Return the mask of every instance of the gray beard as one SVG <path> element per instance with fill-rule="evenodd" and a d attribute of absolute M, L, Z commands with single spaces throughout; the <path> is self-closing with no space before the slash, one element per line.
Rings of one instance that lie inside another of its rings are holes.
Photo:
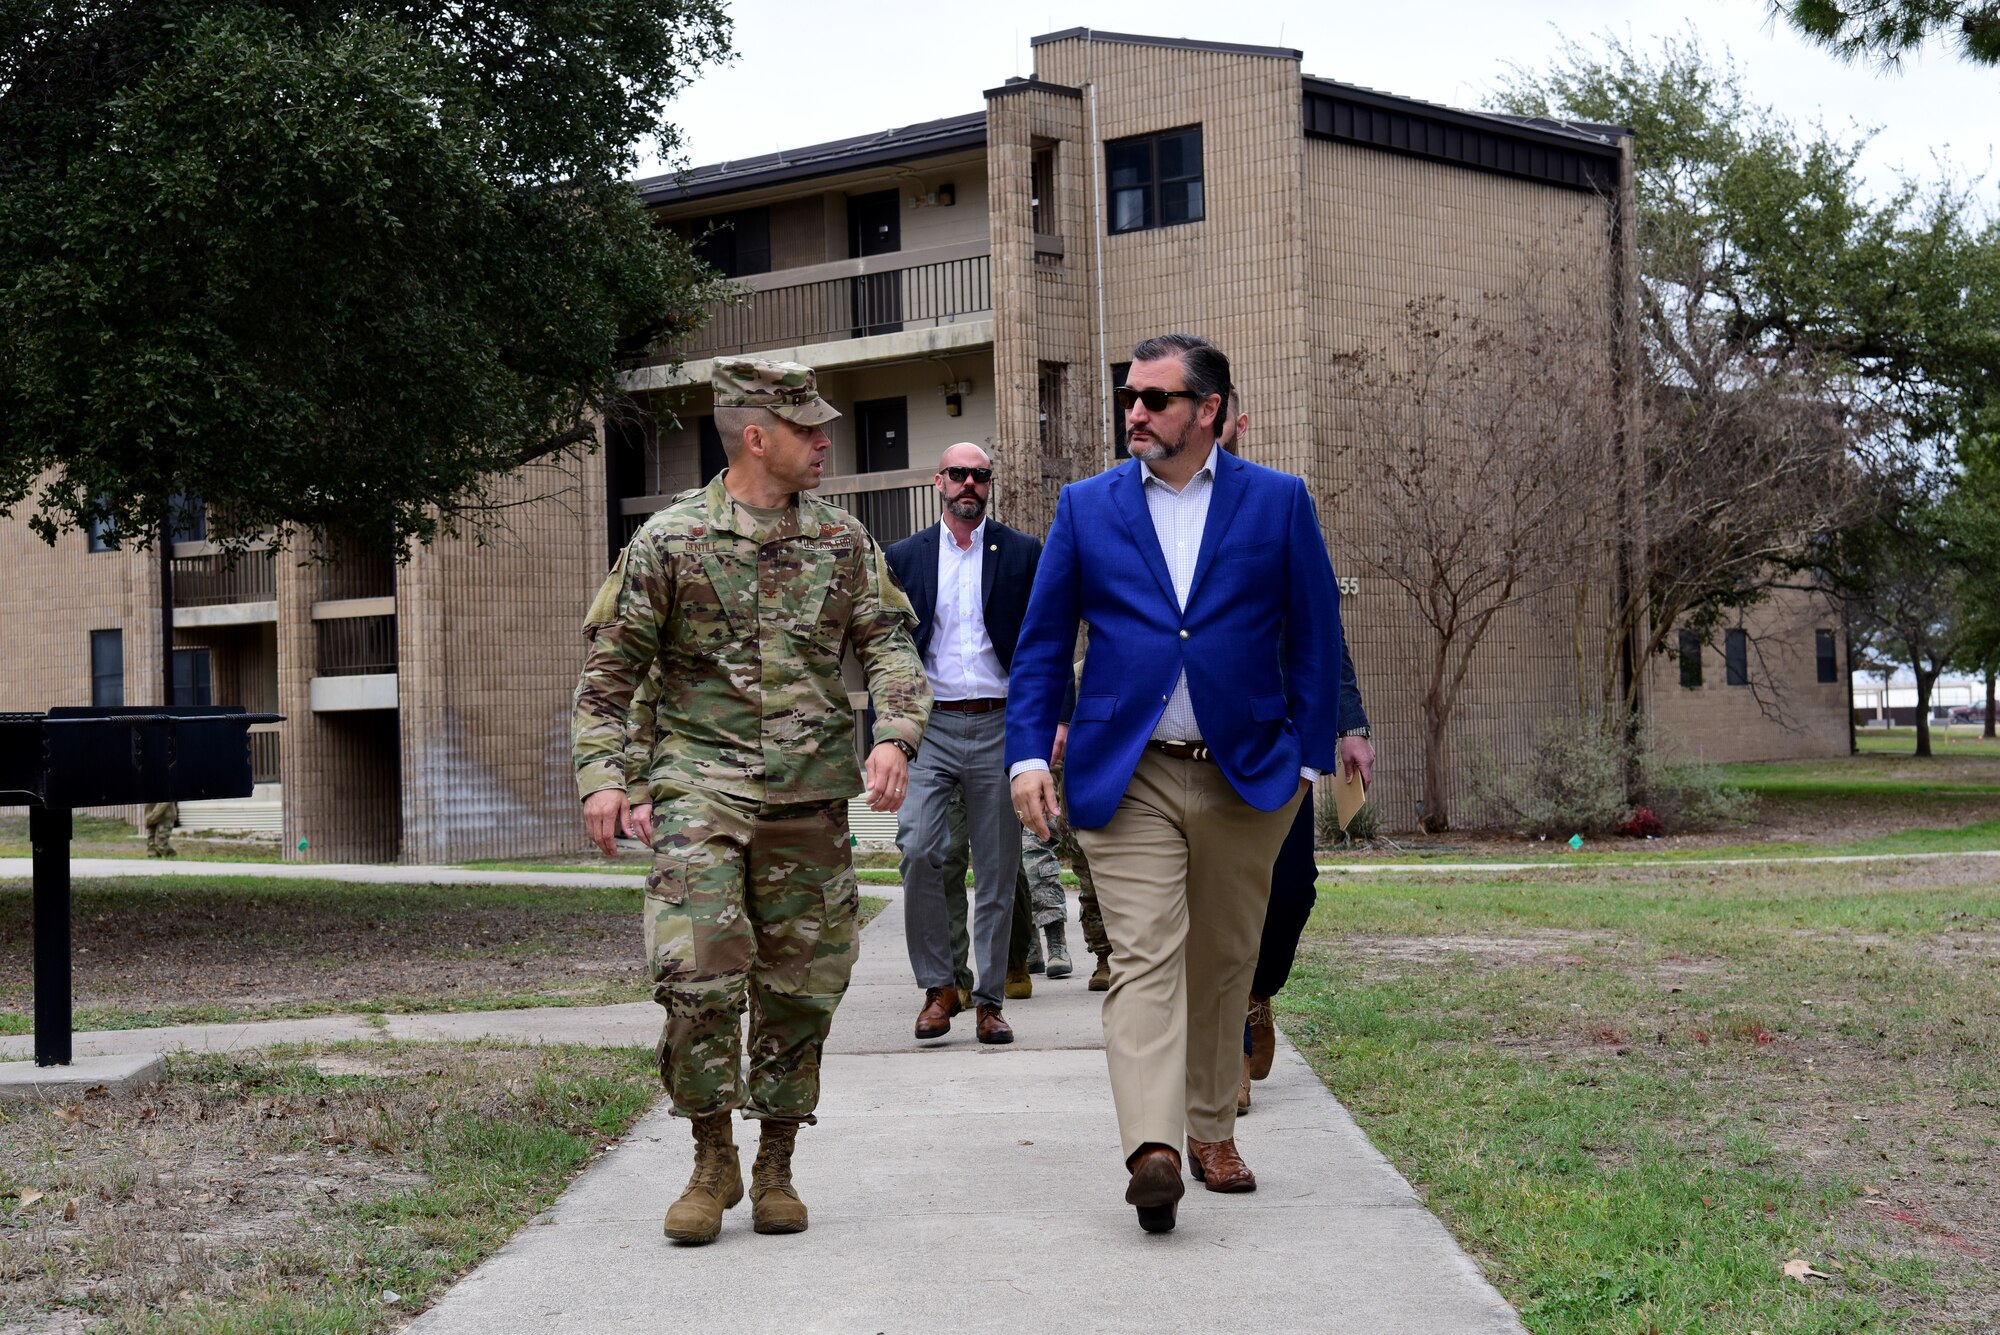
<path fill-rule="evenodd" d="M 973 521 L 982 517 L 986 508 L 986 501 L 976 496 L 964 496 L 947 501 L 947 508 L 951 514 L 964 520 Z"/>

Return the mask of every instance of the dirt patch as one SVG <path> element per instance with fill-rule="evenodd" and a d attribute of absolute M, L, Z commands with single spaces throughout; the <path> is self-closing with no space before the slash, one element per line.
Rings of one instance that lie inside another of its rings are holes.
<path fill-rule="evenodd" d="M 78 882 L 74 920 L 75 1002 L 111 1024 L 119 1012 L 216 1010 L 225 1013 L 278 1013 L 415 1004 L 449 1007 L 501 996 L 547 1001 L 642 999 L 648 994 L 638 917 L 640 886 L 633 885 L 629 908 L 611 891 L 571 908 L 568 892 L 550 891 L 547 898 L 489 896 L 483 887 L 314 887 L 251 894 L 227 887 L 164 889 L 119 882 Z M 26 953 L 29 925 L 27 887 L 0 887 L 0 954 Z M 20 976 L 0 985 L 0 1004 L 25 1009 L 29 982 Z"/>
<path fill-rule="evenodd" d="M 463 1129 L 502 1122 L 564 1130 L 600 1147 L 609 1140 L 573 1076 L 639 1087 L 629 1054 L 384 1044 L 308 1051 L 295 1061 L 251 1061 L 219 1056 L 174 1058 L 166 1082 L 143 1096 L 13 1109 L 0 1141 L 0 1312 L 22 1333 L 68 1330 L 61 1322 L 83 1313 L 123 1330 L 178 1315 L 199 1328 L 272 1329 L 253 1315 L 258 1303 L 293 1303 L 295 1321 L 317 1301 L 364 1304 L 389 1325 L 423 1305 L 413 1273 L 443 1283 L 464 1244 L 447 1212 L 425 1204 L 431 1195 L 462 1188 L 471 1140 Z M 238 1312 L 234 1319 L 194 1318 L 203 1309 Z M 381 1300 L 384 1288 L 400 1289 L 401 1303 Z"/>
<path fill-rule="evenodd" d="M 1542 963 L 1570 964 L 1583 962 L 1577 950 L 1615 939 L 1610 934 L 1549 929 L 1502 937 L 1467 934 L 1423 936 L 1342 936 L 1335 950 L 1371 963 L 1392 962 L 1435 965 L 1461 956 L 1484 968 L 1505 968 Z"/>

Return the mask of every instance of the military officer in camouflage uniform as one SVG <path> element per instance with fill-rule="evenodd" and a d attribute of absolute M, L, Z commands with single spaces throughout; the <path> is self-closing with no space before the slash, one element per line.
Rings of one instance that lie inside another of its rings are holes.
<path fill-rule="evenodd" d="M 848 837 L 845 800 L 864 787 L 875 810 L 896 811 L 930 710 L 929 686 L 909 633 L 917 620 L 869 535 L 853 517 L 813 498 L 830 444 L 821 425 L 839 415 L 817 395 L 812 372 L 799 364 L 719 358 L 712 377 L 716 420 L 729 465 L 703 492 L 677 499 L 648 520 L 627 548 L 614 604 L 593 609 L 592 642 L 575 698 L 574 754 L 588 835 L 610 856 L 619 828 L 650 839 L 656 853 L 645 896 L 645 945 L 657 999 L 667 1011 L 658 1057 L 673 1111 L 694 1122 L 695 1173 L 664 1221 L 670 1239 L 709 1242 L 744 1192 L 729 1114 L 738 1107 L 763 1128 L 750 1190 L 757 1232 L 801 1232 L 808 1218 L 789 1176 L 797 1128 L 814 1120 L 821 1049 L 855 961 L 857 892 Z M 877 719 L 864 770 L 857 762 L 853 720 L 839 665 L 850 647 L 866 671 Z M 633 707 L 642 690 L 655 695 L 651 728 Z M 747 1075 L 738 1024 L 747 1003 L 749 1021 Z M 643 794 L 652 811 L 631 809 Z"/>

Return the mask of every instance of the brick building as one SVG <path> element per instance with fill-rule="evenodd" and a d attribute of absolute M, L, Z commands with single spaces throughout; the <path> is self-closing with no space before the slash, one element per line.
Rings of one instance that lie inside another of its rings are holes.
<path fill-rule="evenodd" d="M 1608 375 L 1621 334 L 1614 316 L 1630 272 L 1630 140 L 1622 131 L 1459 111 L 1303 75 L 1299 51 L 1070 29 L 1034 39 L 1034 75 L 986 91 L 984 111 L 638 183 L 663 225 L 682 227 L 745 292 L 680 349 L 626 377 L 640 418 L 613 424 L 597 457 L 528 470 L 511 482 L 521 503 L 485 545 L 446 540 L 397 567 L 386 552 L 356 552 L 320 568 L 268 553 L 223 574 L 198 536 L 175 546 L 175 641 L 188 694 L 287 714 L 258 752 L 293 856 L 438 861 L 582 848 L 566 749 L 580 612 L 608 559 L 647 515 L 721 466 L 704 383 L 711 357 L 751 351 L 811 363 L 840 418 L 824 494 L 890 542 L 938 517 L 929 476 L 944 445 L 971 439 L 997 459 L 996 515 L 1031 532 L 1046 529 L 1060 485 L 1109 465 L 1121 453 L 1110 394 L 1133 342 L 1171 327 L 1206 333 L 1230 354 L 1253 421 L 1247 456 L 1308 479 L 1346 585 L 1346 623 L 1381 750 L 1377 796 L 1392 827 L 1413 824 L 1421 786 L 1416 623 L 1402 596 L 1354 574 L 1373 545 L 1397 542 L 1370 490 L 1380 485 L 1356 403 L 1328 367 L 1425 297 L 1476 307 L 1509 282 L 1558 272 L 1578 292 Z M 161 699 L 159 556 L 99 550 L 82 534 L 44 548 L 17 517 L 0 526 L 0 556 L 16 574 L 0 597 L 10 633 L 0 660 L 0 708 L 79 703 L 117 687 L 131 704 Z M 1755 687 L 1738 687 L 1733 657 L 1688 680 L 1671 660 L 1644 666 L 1648 706 L 1667 731 L 1713 760 L 1842 752 L 1846 746 L 1845 648 L 1830 612 L 1799 599 L 1761 612 Z M 1460 704 L 1457 738 L 1518 757 L 1542 719 L 1601 693 L 1582 642 L 1602 632 L 1601 600 L 1562 594 L 1502 615 Z M 1784 721 L 1757 706 L 1759 694 L 1785 701 Z"/>

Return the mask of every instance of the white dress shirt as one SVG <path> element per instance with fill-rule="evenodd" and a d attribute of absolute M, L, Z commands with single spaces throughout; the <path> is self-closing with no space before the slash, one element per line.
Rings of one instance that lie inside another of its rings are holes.
<path fill-rule="evenodd" d="M 936 602 L 925 666 L 934 697 L 946 701 L 1003 698 L 1007 695 L 1007 677 L 985 626 L 983 616 L 983 561 L 987 549 L 984 519 L 972 532 L 969 547 L 961 551 L 949 526 L 941 519 Z"/>
<path fill-rule="evenodd" d="M 1179 492 L 1154 474 L 1143 459 L 1138 463 L 1144 493 L 1156 536 L 1171 577 L 1178 606 L 1185 612 L 1213 492 L 1214 469 L 1218 447 L 1212 445 L 1205 462 Z M 1183 670 L 1177 681 L 1152 736 L 1155 740 L 1198 741 L 1202 739 Z"/>

